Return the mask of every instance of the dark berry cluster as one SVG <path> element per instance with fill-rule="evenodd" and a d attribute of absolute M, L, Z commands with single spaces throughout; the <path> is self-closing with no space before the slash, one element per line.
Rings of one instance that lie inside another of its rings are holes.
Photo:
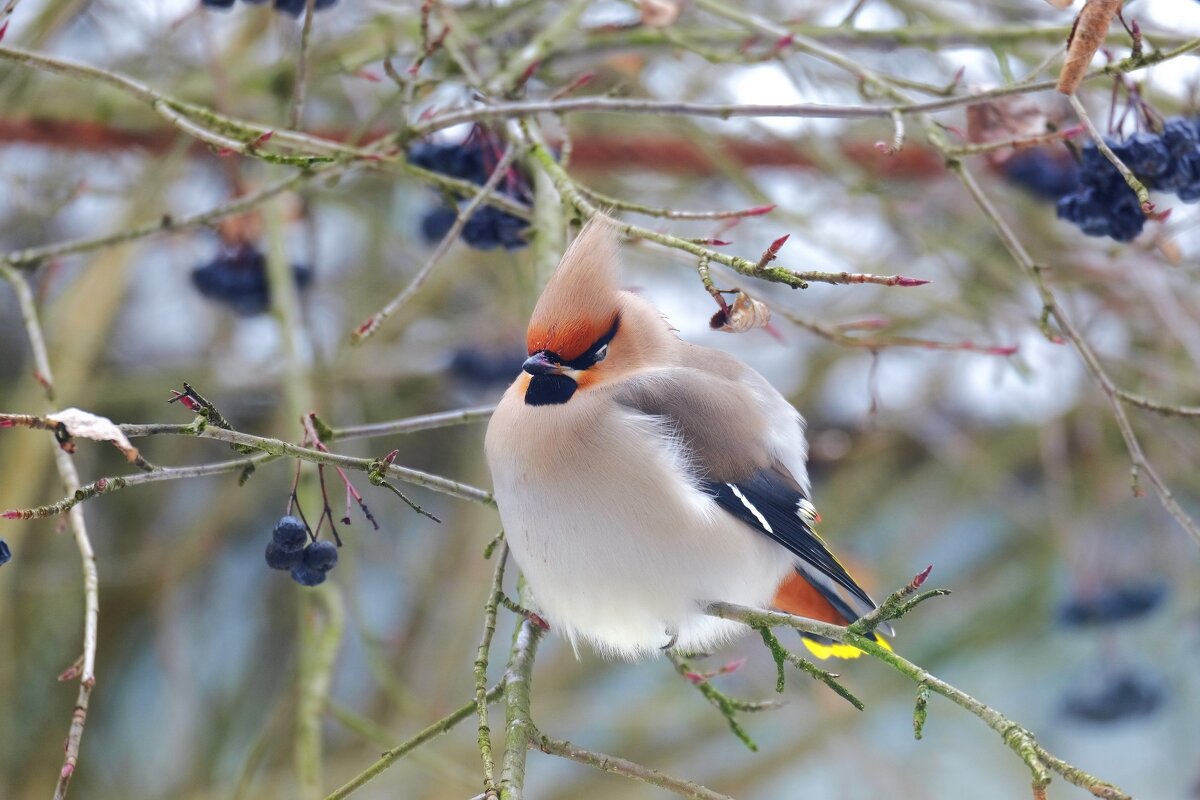
<path fill-rule="evenodd" d="M 1189 203 L 1200 200 L 1200 118 L 1175 118 L 1166 121 L 1160 133 L 1140 132 L 1123 141 L 1105 140 L 1116 156 L 1150 189 L 1176 194 L 1181 201 Z M 1145 217 L 1134 193 L 1128 186 L 1116 168 L 1090 140 L 1082 148 L 1080 188 L 1058 200 L 1057 211 L 1059 218 L 1075 223 L 1088 235 L 1109 237 L 1122 242 L 1129 242 L 1143 230 Z"/>
<path fill-rule="evenodd" d="M 268 566 L 275 570 L 289 571 L 293 580 L 304 586 L 316 586 L 324 582 L 338 560 L 337 546 L 331 541 L 310 539 L 307 525 L 300 519 L 291 515 L 284 515 L 274 528 L 271 540 L 266 547 L 265 559 Z"/>
<path fill-rule="evenodd" d="M 1059 618 L 1063 625 L 1070 627 L 1111 624 L 1131 620 L 1148 614 L 1161 605 L 1167 594 L 1167 585 L 1158 581 L 1143 581 L 1143 582 L 1106 586 L 1068 600 L 1059 610 Z"/>
<path fill-rule="evenodd" d="M 300 17 L 304 13 L 306 6 L 306 0 L 273 0 L 274 9 L 295 17 Z M 227 9 L 233 7 L 235 0 L 200 0 L 204 7 Z M 338 0 L 315 0 L 314 10 L 318 11 L 326 9 L 335 5 Z M 245 2 L 257 5 L 264 3 L 268 0 L 242 0 Z"/>
<path fill-rule="evenodd" d="M 7 543 L 2 539 L 0 539 L 0 567 L 12 559 L 11 551 Z"/>
<path fill-rule="evenodd" d="M 200 294 L 210 299 L 227 305 L 237 313 L 246 316 L 263 313 L 269 306 L 269 288 L 265 255 L 250 243 L 224 247 L 212 261 L 195 268 L 191 275 L 192 283 Z M 304 290 L 312 281 L 312 270 L 306 265 L 293 265 L 293 272 L 297 287 Z"/>
<path fill-rule="evenodd" d="M 1068 693 L 1063 705 L 1064 714 L 1081 722 L 1103 724 L 1114 723 L 1127 719 L 1151 715 L 1160 708 L 1165 698 L 1162 680 L 1143 670 L 1122 669 L 1104 674 L 1082 682 Z"/>
<path fill-rule="evenodd" d="M 437 173 L 483 185 L 500 159 L 503 149 L 496 135 L 477 127 L 461 144 L 444 144 L 427 141 L 417 143 L 409 149 L 408 162 Z M 471 248 L 489 250 L 499 247 L 511 250 L 526 246 L 527 242 L 523 234 L 528 225 L 527 221 L 489 205 L 484 205 L 476 209 L 463 227 L 462 238 Z M 423 238 L 430 243 L 439 241 L 449 230 L 457 217 L 458 208 L 440 204 L 428 211 L 422 219 L 421 230 Z M 496 193 L 527 202 L 530 198 L 528 182 L 514 166 L 501 180 Z"/>

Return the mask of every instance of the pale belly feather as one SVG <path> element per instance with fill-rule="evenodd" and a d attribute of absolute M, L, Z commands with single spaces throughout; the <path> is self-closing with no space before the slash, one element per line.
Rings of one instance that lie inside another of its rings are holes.
<path fill-rule="evenodd" d="M 742 625 L 703 615 L 703 605 L 716 600 L 755 606 L 767 605 L 795 559 L 786 550 L 727 514 L 694 485 L 693 472 L 679 448 L 657 420 L 620 409 L 594 417 L 583 433 L 556 429 L 554 408 L 545 408 L 544 423 L 532 437 L 521 431 L 488 435 L 488 453 L 502 522 L 514 557 L 529 582 L 537 604 L 553 628 L 576 644 L 584 640 L 606 655 L 632 658 L 656 652 L 676 636 L 680 649 L 706 651 L 747 630 Z"/>

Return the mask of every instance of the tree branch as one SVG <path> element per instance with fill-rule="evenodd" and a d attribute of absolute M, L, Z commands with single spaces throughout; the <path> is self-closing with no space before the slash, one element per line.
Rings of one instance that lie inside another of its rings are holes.
<path fill-rule="evenodd" d="M 79 688 L 66 739 L 64 761 L 54 790 L 54 800 L 64 800 L 77 765 L 91 694 L 96 682 L 95 666 L 98 643 L 99 587 L 95 555 L 81 508 L 72 507 L 67 517 L 80 555 L 83 576 L 84 606 L 84 632 L 81 658 L 78 672 Z M 32 352 L 35 369 L 45 390 L 46 404 L 49 410 L 54 399 L 52 370 L 33 295 L 25 277 L 8 265 L 0 264 L 0 273 L 13 288 Z M 73 494 L 80 489 L 80 478 L 70 455 L 54 442 L 54 457 L 57 470 L 66 491 Z"/>

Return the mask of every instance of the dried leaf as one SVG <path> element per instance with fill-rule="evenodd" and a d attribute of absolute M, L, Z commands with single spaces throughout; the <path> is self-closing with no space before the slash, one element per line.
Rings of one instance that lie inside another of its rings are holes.
<path fill-rule="evenodd" d="M 982 144 L 1034 137 L 1045 134 L 1047 130 L 1047 114 L 1036 101 L 1024 96 L 1013 96 L 967 106 L 966 115 L 968 141 L 974 144 Z M 988 152 L 985 157 L 992 166 L 999 166 L 1011 156 L 1013 151 L 1008 148 Z"/>
<path fill-rule="evenodd" d="M 970 143 L 979 144 L 1036 136 L 1046 133 L 1047 115 L 1038 103 L 1028 97 L 1014 96 L 971 105 L 967 109 L 967 136 Z"/>
<path fill-rule="evenodd" d="M 766 304 L 753 298 L 739 289 L 732 303 L 716 312 L 710 320 L 711 328 L 718 331 L 737 333 L 768 326 L 771 316 L 770 309 Z"/>
<path fill-rule="evenodd" d="M 667 27 L 675 23 L 681 13 L 681 3 L 677 0 L 637 0 L 643 24 L 649 27 L 658 28 Z"/>
<path fill-rule="evenodd" d="M 1073 94 L 1083 79 L 1094 55 L 1104 42 L 1111 23 L 1121 7 L 1121 0 L 1088 0 L 1077 17 L 1068 44 L 1067 55 L 1056 87 L 1059 92 L 1066 95 Z"/>
<path fill-rule="evenodd" d="M 135 463 L 139 457 L 138 451 L 121 431 L 117 425 L 107 418 L 95 415 L 77 408 L 69 408 L 55 414 L 47 415 L 46 419 L 62 425 L 71 437 L 110 442 L 122 452 L 130 463 Z"/>

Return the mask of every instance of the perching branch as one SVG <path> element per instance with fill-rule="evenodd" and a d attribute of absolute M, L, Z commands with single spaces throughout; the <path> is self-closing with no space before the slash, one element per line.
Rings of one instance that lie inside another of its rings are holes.
<path fill-rule="evenodd" d="M 1056 773 L 1072 783 L 1088 790 L 1095 796 L 1115 800 L 1132 800 L 1123 791 L 1055 757 L 1038 744 L 1031 733 L 996 710 L 877 643 L 871 638 L 855 632 L 854 625 L 844 627 L 779 612 L 759 610 L 725 603 L 713 603 L 708 608 L 708 613 L 719 618 L 741 621 L 754 628 L 788 627 L 854 646 L 876 659 L 889 665 L 918 685 L 945 697 L 979 718 L 999 735 L 1006 746 L 1021 758 L 1029 769 L 1035 789 L 1043 790 L 1050 783 L 1052 773 Z"/>

